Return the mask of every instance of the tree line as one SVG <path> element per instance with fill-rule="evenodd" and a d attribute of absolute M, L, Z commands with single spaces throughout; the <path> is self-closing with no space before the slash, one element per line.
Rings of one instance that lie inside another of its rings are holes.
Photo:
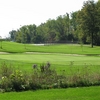
<path fill-rule="evenodd" d="M 79 43 L 86 43 L 91 44 L 91 47 L 93 47 L 93 45 L 100 45 L 100 1 L 94 2 L 93 0 L 89 0 L 89 1 L 84 2 L 81 10 L 74 12 L 73 12 L 69 14 L 67 13 L 63 15 L 58 16 L 56 19 L 48 19 L 47 22 L 43 23 L 42 23 L 38 26 L 34 25 L 36 24 L 29 25 L 25 25 L 21 27 L 17 30 L 12 30 L 9 32 L 10 36 L 10 40 L 15 41 L 21 43 L 65 43 L 70 41 L 71 42 L 75 42 L 77 41 Z"/>

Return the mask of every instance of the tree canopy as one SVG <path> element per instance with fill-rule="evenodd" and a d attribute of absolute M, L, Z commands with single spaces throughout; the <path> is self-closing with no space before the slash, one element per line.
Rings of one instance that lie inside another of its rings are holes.
<path fill-rule="evenodd" d="M 90 43 L 92 48 L 94 44 L 95 45 L 100 45 L 100 0 L 97 2 L 92 1 L 94 0 L 90 0 L 85 2 L 84 1 L 82 9 L 78 11 L 70 13 L 71 14 L 66 13 L 65 15 L 61 15 L 59 16 L 55 19 L 48 19 L 47 22 L 43 23 L 42 23 L 38 26 L 34 25 L 36 24 L 30 25 L 25 25 L 20 28 L 17 30 L 13 30 L 9 32 L 10 36 L 10 39 L 17 42 L 24 43 L 49 43 L 54 42 L 52 43 L 58 42 L 62 43 L 63 42 L 65 43 L 71 41 L 77 42 Z"/>
<path fill-rule="evenodd" d="M 99 11 L 100 7 L 99 5 L 98 7 L 98 3 L 96 3 L 93 1 L 86 1 L 85 3 L 84 1 L 83 8 L 82 7 L 81 11 L 79 11 L 78 16 L 78 21 L 80 24 L 80 26 L 85 37 L 86 37 L 86 41 L 90 41 L 89 42 L 91 41 L 91 47 L 93 47 L 93 44 L 98 45 L 99 45 L 99 41 L 98 38 L 96 37 L 100 36 L 100 34 L 98 33 L 100 30 L 100 9 Z M 96 41 L 98 40 L 98 42 Z"/>

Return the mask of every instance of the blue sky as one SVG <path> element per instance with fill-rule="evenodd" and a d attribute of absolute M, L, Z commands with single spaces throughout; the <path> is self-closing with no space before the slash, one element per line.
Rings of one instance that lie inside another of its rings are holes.
<path fill-rule="evenodd" d="M 73 11 L 76 11 L 81 9 L 84 1 L 87 1 L 85 0 L 0 0 L 0 36 L 4 37 L 2 38 L 8 37 L 9 31 L 11 31 L 13 29 L 17 30 L 19 28 L 24 25 L 34 24 L 39 25 L 44 22 L 46 22 L 49 18 L 54 19 L 56 19 L 57 16 L 66 14 L 66 12 L 69 13 Z M 94 0 L 96 1 L 98 0 Z"/>

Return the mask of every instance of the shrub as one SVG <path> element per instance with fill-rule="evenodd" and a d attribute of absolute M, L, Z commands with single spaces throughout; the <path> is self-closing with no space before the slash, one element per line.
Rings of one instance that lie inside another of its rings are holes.
<path fill-rule="evenodd" d="M 0 88 L 4 90 L 5 91 L 12 91 L 12 84 L 10 78 L 10 76 L 14 69 L 13 69 L 12 65 L 9 66 L 9 68 L 5 62 L 3 62 L 0 67 Z"/>
<path fill-rule="evenodd" d="M 0 84 L 0 88 L 5 91 L 12 91 L 12 84 L 10 79 L 5 76 L 3 77 L 2 78 Z"/>
<path fill-rule="evenodd" d="M 16 91 L 20 91 L 25 90 L 26 86 L 27 86 L 25 77 L 21 71 L 19 70 L 15 70 L 10 76 L 11 81 L 12 85 L 12 89 Z"/>
<path fill-rule="evenodd" d="M 4 64 L 3 62 L 1 66 L 0 69 L 1 67 L 0 74 L 0 88 L 4 90 L 5 91 L 19 91 L 26 90 L 28 87 L 26 81 L 27 81 L 26 78 L 27 80 L 26 76 L 25 78 L 26 74 L 24 74 L 19 70 L 14 69 L 11 65 L 9 67 L 4 61 Z"/>
<path fill-rule="evenodd" d="M 39 77 L 38 72 L 35 71 L 34 73 L 30 75 L 29 80 L 29 88 L 32 90 L 36 90 L 41 88 L 41 85 L 39 81 Z"/>
<path fill-rule="evenodd" d="M 5 75 L 8 79 L 9 77 L 12 73 L 14 71 L 14 67 L 12 67 L 11 63 L 9 66 L 4 62 L 3 62 L 0 67 L 0 75 L 1 77 L 5 77 Z"/>
<path fill-rule="evenodd" d="M 51 69 L 50 68 L 50 63 L 48 62 L 45 64 L 40 65 L 40 69 L 35 68 L 34 70 L 34 74 L 33 72 L 30 77 L 29 84 L 31 89 L 36 89 L 34 90 L 42 88 L 43 89 L 51 88 L 53 83 L 55 83 L 57 75 L 56 71 Z"/>
<path fill-rule="evenodd" d="M 76 73 L 75 73 L 71 70 L 69 70 L 73 73 L 72 74 L 67 76 L 66 74 L 57 74 L 56 70 L 51 69 L 51 64 L 47 62 L 48 63 L 40 65 L 40 68 L 36 68 L 36 65 L 34 68 L 33 72 L 28 75 L 29 74 L 24 73 L 20 70 L 17 70 L 10 66 L 7 66 L 6 63 L 4 63 L 1 65 L 0 76 L 0 92 L 1 90 L 4 91 L 19 91 L 32 90 L 43 89 L 60 88 L 77 87 L 89 86 L 94 85 L 100 85 L 100 73 L 98 72 L 99 73 L 94 72 L 90 74 L 90 70 L 88 70 L 88 67 L 85 67 L 81 70 L 76 71 Z M 70 67 L 71 69 L 73 64 L 71 62 L 71 67 Z"/>

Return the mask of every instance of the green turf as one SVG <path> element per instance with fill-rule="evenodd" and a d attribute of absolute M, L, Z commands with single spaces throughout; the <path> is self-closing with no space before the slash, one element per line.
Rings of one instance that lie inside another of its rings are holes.
<path fill-rule="evenodd" d="M 96 87 L 92 87 L 76 88 L 61 89 L 57 89 L 43 90 L 32 91 L 22 92 L 17 92 L 19 93 L 15 92 L 5 93 L 0 93 L 0 100 L 100 100 L 100 87 L 98 86 Z"/>
<path fill-rule="evenodd" d="M 100 55 L 99 57 L 100 51 L 100 47 L 96 47 L 96 45 L 94 48 L 90 48 L 89 44 L 88 46 L 86 45 L 82 47 L 80 45 L 66 44 L 53 45 L 39 46 L 35 46 L 32 44 L 21 44 L 13 42 L 7 42 L 3 41 L 2 45 L 3 49 L 0 49 L 0 51 L 13 52 L 18 52 L 13 54 L 12 53 L 8 54 L 0 54 L 0 62 L 4 61 L 8 62 L 12 64 L 16 67 L 20 67 L 20 68 L 28 71 L 28 72 L 32 70 L 32 66 L 34 63 L 39 65 L 48 61 L 51 63 L 53 69 L 54 67 L 59 73 L 62 70 L 64 70 L 68 72 L 71 69 L 69 68 L 73 65 L 71 63 L 73 62 L 74 69 L 76 70 L 80 68 L 88 65 L 93 71 L 95 70 L 99 70 L 100 62 Z M 87 56 L 83 54 L 88 54 Z M 83 55 L 78 55 L 81 54 Z M 22 52 L 24 53 L 21 53 Z M 28 53 L 25 53 L 26 52 Z"/>
<path fill-rule="evenodd" d="M 2 51 L 14 53 L 15 51 L 15 53 L 28 52 L 47 52 L 51 53 L 49 52 L 54 53 L 60 53 L 75 54 L 90 54 L 91 55 L 96 54 L 100 54 L 100 47 L 98 46 L 94 46 L 94 48 L 91 48 L 90 45 L 83 45 L 83 47 L 80 46 L 82 45 L 74 44 L 76 45 L 72 44 L 68 45 L 70 44 L 61 44 L 49 45 L 39 46 L 35 46 L 32 44 L 23 44 L 12 42 L 7 42 L 3 41 L 2 44 L 2 49 L 0 49 L 0 51 Z"/>
<path fill-rule="evenodd" d="M 14 61 L 28 62 L 33 63 L 41 63 L 49 61 L 53 64 L 57 64 L 68 65 L 70 61 L 74 61 L 74 64 L 77 65 L 81 65 L 87 63 L 85 64 L 90 64 L 99 65 L 100 64 L 99 60 L 100 62 L 100 57 L 98 56 L 90 56 L 78 55 L 74 55 L 60 54 L 56 54 L 52 53 L 54 54 L 50 53 L 49 54 L 39 53 L 32 53 L 34 54 L 30 53 L 32 54 L 12 54 L 0 55 L 0 59 L 2 59 Z"/>
<path fill-rule="evenodd" d="M 39 67 L 41 65 L 39 64 L 46 63 L 48 60 L 51 64 L 51 67 L 54 69 L 56 69 L 58 73 L 62 70 L 65 70 L 66 73 L 69 73 L 70 69 L 77 70 L 80 68 L 81 69 L 87 66 L 93 71 L 100 71 L 100 57 L 98 56 L 90 56 L 78 55 L 74 55 L 60 54 L 52 53 L 54 54 L 50 53 L 46 54 L 47 53 L 43 54 L 45 53 L 32 53 L 30 54 L 6 54 L 0 55 L 0 60 L 1 58 L 0 62 L 5 61 L 7 62 L 5 63 L 8 63 L 25 70 L 26 71 L 30 72 L 32 69 L 32 65 L 34 64 L 38 64 Z"/>
<path fill-rule="evenodd" d="M 46 63 L 48 61 L 50 62 L 52 66 L 51 67 L 57 70 L 58 73 L 62 72 L 62 70 L 65 70 L 65 73 L 71 73 L 72 71 L 76 71 L 80 68 L 82 72 L 88 65 L 89 67 L 88 69 L 92 71 L 92 72 L 97 71 L 95 72 L 99 71 L 100 73 L 100 47 L 98 46 L 94 46 L 94 48 L 90 48 L 90 46 L 88 45 L 83 45 L 83 47 L 82 47 L 79 45 L 68 44 L 52 45 L 39 46 L 35 46 L 31 44 L 22 44 L 11 42 L 4 42 L 3 40 L 2 45 L 3 49 L 0 49 L 0 51 L 5 52 L 10 52 L 10 54 L 0 54 L 0 64 L 4 62 L 5 61 L 8 65 L 12 64 L 12 66 L 19 68 L 28 72 L 30 72 L 32 69 L 32 65 L 37 62 L 38 66 L 42 63 Z M 0 93 L 0 100 L 40 100 L 100 100 L 100 88 L 99 86 L 97 87 L 76 88 L 60 89 L 43 90 L 33 91 L 21 92 L 15 93 L 17 92 L 4 93 Z M 26 52 L 28 53 L 25 53 Z M 76 55 L 77 54 L 79 55 Z"/>

